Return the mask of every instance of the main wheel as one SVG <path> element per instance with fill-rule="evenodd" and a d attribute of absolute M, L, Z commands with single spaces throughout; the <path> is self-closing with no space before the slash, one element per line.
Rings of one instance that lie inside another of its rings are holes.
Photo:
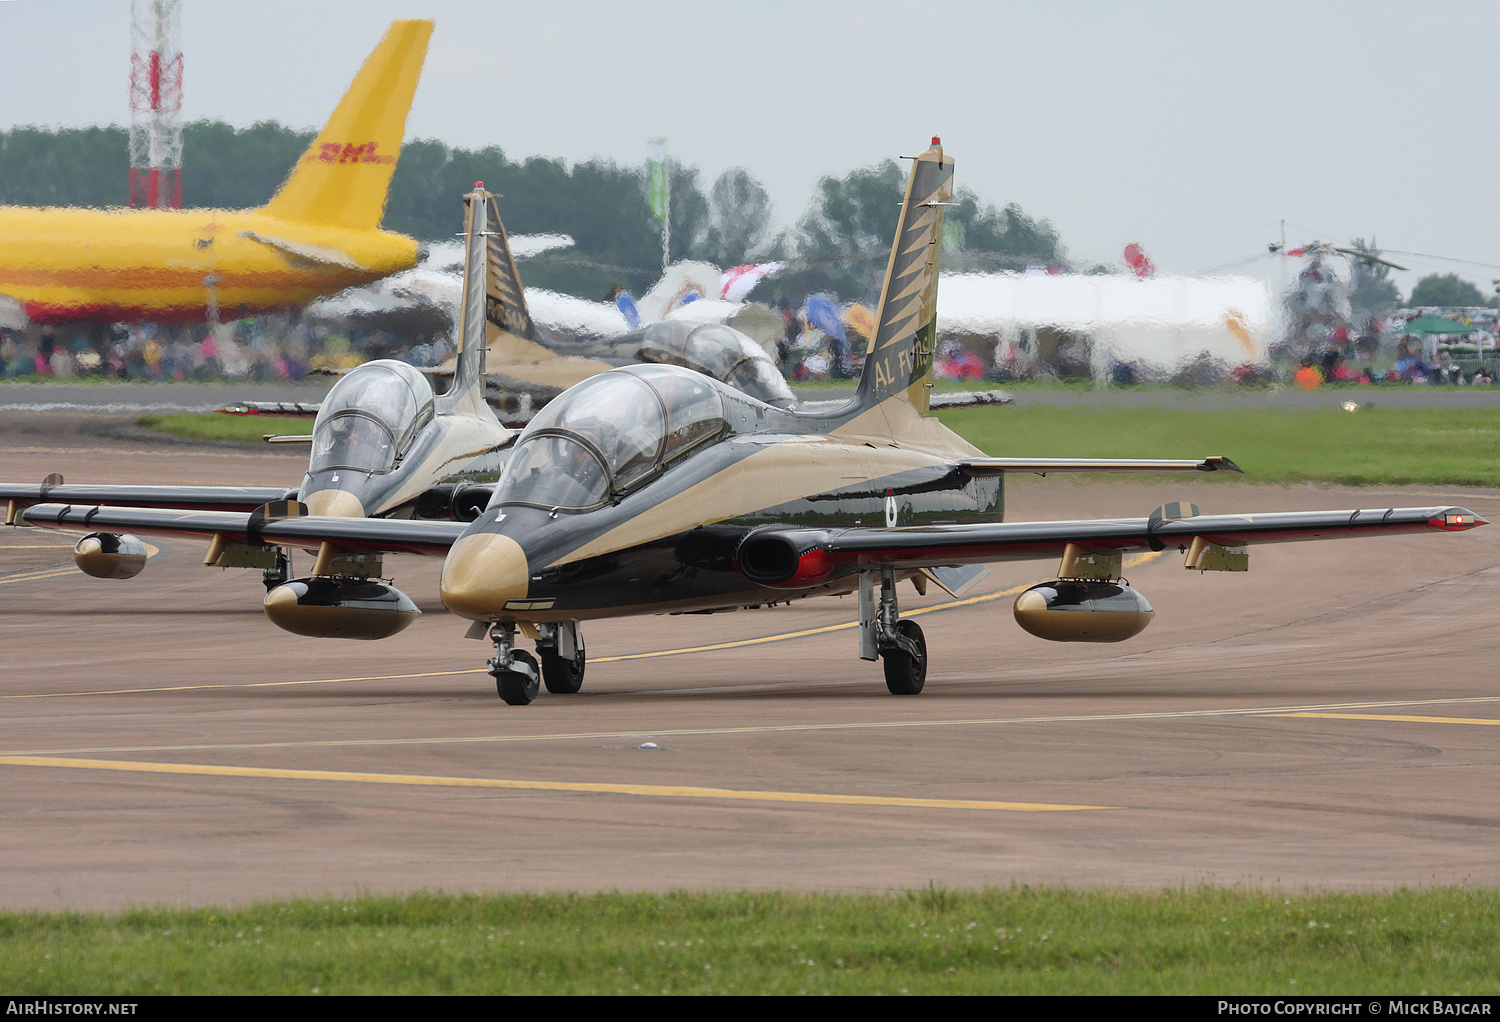
<path fill-rule="evenodd" d="M 586 664 L 584 653 L 580 648 L 576 661 L 561 656 L 554 651 L 540 650 L 542 676 L 548 691 L 553 694 L 574 694 L 580 690 L 584 677 Z"/>
<path fill-rule="evenodd" d="M 894 695 L 915 695 L 923 690 L 927 668 L 927 651 L 922 630 L 915 622 L 903 619 L 897 622 L 897 631 L 915 645 L 917 653 L 913 655 L 898 647 L 882 650 L 883 665 L 888 690 Z"/>
<path fill-rule="evenodd" d="M 540 686 L 536 672 L 537 665 L 535 659 L 528 653 L 519 650 L 512 652 L 512 659 L 523 663 L 531 667 L 533 673 L 529 675 L 519 671 L 504 670 L 492 672 L 496 679 L 498 694 L 503 701 L 510 705 L 527 705 L 537 697 Z"/>

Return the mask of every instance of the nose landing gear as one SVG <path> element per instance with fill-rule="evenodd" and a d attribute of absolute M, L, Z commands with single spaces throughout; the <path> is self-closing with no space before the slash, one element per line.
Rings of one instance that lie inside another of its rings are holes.
<path fill-rule="evenodd" d="M 515 624 L 502 622 L 494 624 L 490 630 L 490 637 L 496 648 L 496 654 L 488 663 L 489 672 L 496 680 L 498 694 L 503 701 L 510 705 L 527 705 L 535 699 L 540 690 L 540 676 L 536 659 L 527 652 L 514 649 Z"/>
<path fill-rule="evenodd" d="M 488 663 L 489 673 L 495 678 L 499 695 L 508 705 L 527 705 L 538 696 L 542 683 L 552 694 L 574 694 L 580 690 L 584 677 L 586 660 L 583 639 L 576 620 L 558 623 L 536 625 L 538 659 L 525 651 L 514 648 L 516 624 L 498 621 L 491 626 L 488 634 L 496 649 L 495 655 Z"/>

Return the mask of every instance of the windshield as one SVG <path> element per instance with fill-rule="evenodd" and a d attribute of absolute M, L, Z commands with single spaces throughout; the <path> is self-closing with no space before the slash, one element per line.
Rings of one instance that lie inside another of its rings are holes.
<path fill-rule="evenodd" d="M 340 467 L 379 472 L 391 470 L 422 427 L 433 416 L 434 398 L 426 379 L 408 364 L 381 359 L 358 367 L 337 381 L 321 405 L 315 422 L 311 471 Z"/>
<path fill-rule="evenodd" d="M 523 442 L 510 459 L 491 503 L 502 502 L 526 503 L 551 508 L 586 509 L 604 504 L 609 496 L 609 477 L 601 459 L 591 446 L 563 434 L 542 434 Z"/>
<path fill-rule="evenodd" d="M 598 506 L 647 479 L 656 469 L 694 446 L 720 434 L 727 428 L 722 400 L 713 384 L 697 373 L 679 367 L 646 365 L 606 372 L 581 383 L 544 407 L 524 430 L 490 504 L 525 503 L 543 507 L 582 510 Z"/>
<path fill-rule="evenodd" d="M 362 412 L 346 412 L 319 424 L 315 429 L 310 471 L 314 472 L 334 468 L 349 468 L 374 472 L 389 471 L 394 465 L 396 454 L 394 439 L 384 425 Z"/>

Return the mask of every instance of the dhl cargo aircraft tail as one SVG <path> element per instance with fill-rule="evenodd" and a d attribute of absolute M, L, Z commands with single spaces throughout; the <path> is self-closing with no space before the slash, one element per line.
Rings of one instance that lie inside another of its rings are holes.
<path fill-rule="evenodd" d="M 231 318 L 304 305 L 314 299 L 415 266 L 418 246 L 413 238 L 380 229 L 391 181 L 433 26 L 429 20 L 396 21 L 365 63 L 329 119 L 269 204 L 248 210 L 192 208 L 173 210 L 0 207 L 0 303 L 14 303 L 35 322 L 160 320 L 171 321 Z"/>
<path fill-rule="evenodd" d="M 403 139 L 405 124 L 419 79 L 433 25 L 431 21 L 407 20 L 395 22 L 383 40 L 368 58 L 334 112 L 273 199 L 260 211 L 280 219 L 357 229 L 376 229 L 383 216 L 389 185 Z"/>

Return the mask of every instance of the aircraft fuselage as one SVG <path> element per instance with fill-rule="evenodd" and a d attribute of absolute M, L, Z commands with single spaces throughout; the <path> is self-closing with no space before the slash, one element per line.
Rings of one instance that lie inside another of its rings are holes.
<path fill-rule="evenodd" d="M 750 582 L 734 560 L 741 541 L 760 527 L 793 525 L 827 529 L 992 522 L 1003 520 L 1003 489 L 1001 476 L 974 477 L 953 467 L 955 458 L 978 452 L 935 420 L 925 420 L 928 444 L 827 429 L 837 418 L 797 414 L 750 401 L 719 384 L 734 423 L 723 436 L 660 470 L 644 484 L 593 509 L 576 512 L 508 502 L 503 478 L 489 507 L 454 546 L 445 563 L 441 594 L 450 611 L 477 620 L 551 622 L 630 614 L 720 610 L 852 590 L 854 572 L 840 573 L 818 584 L 777 591 Z"/>
<path fill-rule="evenodd" d="M 374 280 L 416 264 L 417 243 L 395 233 L 287 221 L 258 212 L 205 209 L 153 210 L 0 207 L 0 293 L 18 300 L 32 321 L 202 320 L 213 305 L 227 318 L 303 305 L 316 296 Z"/>

